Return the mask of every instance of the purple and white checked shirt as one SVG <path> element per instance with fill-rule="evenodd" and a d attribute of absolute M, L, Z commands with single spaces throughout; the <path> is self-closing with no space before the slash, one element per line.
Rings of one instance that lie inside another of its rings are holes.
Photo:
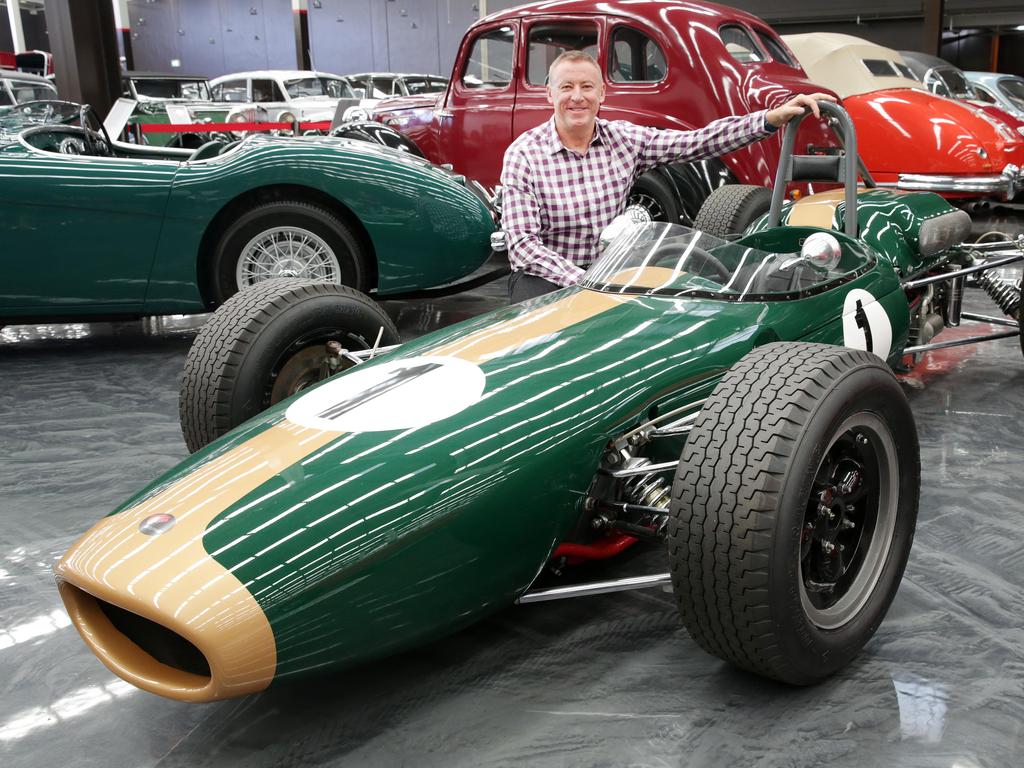
<path fill-rule="evenodd" d="M 501 177 L 502 193 L 502 228 L 507 234 L 509 258 L 512 269 L 535 275 L 565 287 L 577 282 L 597 253 L 600 232 L 624 209 L 629 191 L 637 177 L 654 166 L 676 160 L 687 161 L 719 156 L 757 141 L 775 132 L 767 123 L 764 110 L 741 116 L 728 116 L 695 131 L 662 130 L 621 121 L 597 120 L 594 138 L 585 156 L 566 149 L 558 136 L 553 119 L 520 135 L 505 152 Z"/>

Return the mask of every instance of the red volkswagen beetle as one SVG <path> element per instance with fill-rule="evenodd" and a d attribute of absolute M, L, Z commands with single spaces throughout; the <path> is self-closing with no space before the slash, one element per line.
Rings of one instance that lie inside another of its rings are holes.
<path fill-rule="evenodd" d="M 593 54 L 605 72 L 606 98 L 600 116 L 663 128 L 694 129 L 721 117 L 773 107 L 795 94 L 823 90 L 808 79 L 791 52 L 768 25 L 749 13 L 720 5 L 670 0 L 635 2 L 620 0 L 557 0 L 532 3 L 490 15 L 469 27 L 460 46 L 449 85 L 441 96 L 379 103 L 373 117 L 408 135 L 430 161 L 451 164 L 455 170 L 489 187 L 498 184 L 504 151 L 518 135 L 550 118 L 553 110 L 546 97 L 545 80 L 550 63 L 565 50 L 581 49 Z M 776 136 L 716 159 L 673 165 L 644 174 L 637 181 L 629 201 L 644 204 L 657 219 L 689 222 L 712 190 L 729 181 L 770 187 L 781 147 Z M 819 125 L 806 121 L 798 141 L 799 146 L 836 147 L 834 136 Z"/>
<path fill-rule="evenodd" d="M 811 79 L 836 91 L 857 127 L 860 156 L 878 184 L 904 189 L 933 191 L 952 199 L 970 200 L 979 198 L 1012 199 L 1024 188 L 1020 167 L 1024 164 L 1024 138 L 1005 122 L 989 116 L 977 106 L 932 94 L 913 74 L 897 51 L 851 36 L 829 32 L 784 36 Z"/>

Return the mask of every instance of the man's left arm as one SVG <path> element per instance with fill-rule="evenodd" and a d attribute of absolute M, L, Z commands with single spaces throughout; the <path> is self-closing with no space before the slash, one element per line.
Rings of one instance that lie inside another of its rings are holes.
<path fill-rule="evenodd" d="M 821 116 L 816 103 L 821 100 L 835 101 L 832 96 L 817 93 L 810 95 L 798 95 L 776 108 L 769 110 L 761 110 L 742 116 L 728 116 L 714 121 L 701 129 L 689 131 L 663 130 L 643 128 L 643 148 L 639 157 L 639 172 L 670 161 L 688 161 L 720 156 L 736 150 L 769 136 L 805 110 L 812 112 L 816 117 Z"/>

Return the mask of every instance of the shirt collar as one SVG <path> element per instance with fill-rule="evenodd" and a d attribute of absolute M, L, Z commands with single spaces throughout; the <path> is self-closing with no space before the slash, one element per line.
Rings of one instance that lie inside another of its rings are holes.
<path fill-rule="evenodd" d="M 568 151 L 561 142 L 556 129 L 554 115 L 548 120 L 548 135 L 549 153 L 553 155 L 562 150 Z M 595 124 L 595 130 L 590 145 L 591 146 L 604 143 L 603 133 L 602 120 L 598 119 Z"/>

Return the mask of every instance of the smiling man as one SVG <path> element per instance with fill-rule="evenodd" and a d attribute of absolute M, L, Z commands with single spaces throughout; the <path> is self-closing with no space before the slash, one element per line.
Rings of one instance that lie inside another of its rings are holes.
<path fill-rule="evenodd" d="M 778 108 L 719 119 L 696 131 L 665 130 L 597 118 L 606 91 L 597 61 L 583 50 L 563 52 L 549 67 L 547 96 L 555 111 L 549 121 L 520 135 L 506 150 L 501 177 L 503 192 L 503 228 L 507 235 L 510 264 L 509 295 L 513 303 L 577 283 L 596 254 L 600 231 L 625 209 L 628 193 L 637 177 L 654 166 L 673 161 L 687 161 L 722 155 L 766 137 L 808 108 L 818 117 L 817 99 L 835 100 L 826 94 L 798 95 Z"/>

